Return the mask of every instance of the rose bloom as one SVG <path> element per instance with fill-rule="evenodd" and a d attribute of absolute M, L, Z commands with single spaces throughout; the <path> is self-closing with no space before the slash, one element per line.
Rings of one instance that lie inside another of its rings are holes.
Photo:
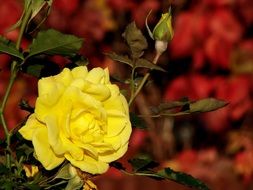
<path fill-rule="evenodd" d="M 86 67 L 82 66 L 70 70 L 65 68 L 61 73 L 55 76 L 40 79 L 38 83 L 38 96 L 35 107 L 35 111 L 28 119 L 25 125 L 19 131 L 24 138 L 32 141 L 34 148 L 35 156 L 48 171 L 60 165 L 66 159 L 74 166 L 85 172 L 93 174 L 100 174 L 107 171 L 110 162 L 114 161 L 123 156 L 128 147 L 128 143 L 131 132 L 131 124 L 129 118 L 129 111 L 127 102 L 125 98 L 120 92 L 118 86 L 110 83 L 108 69 L 95 68 L 88 72 Z"/>

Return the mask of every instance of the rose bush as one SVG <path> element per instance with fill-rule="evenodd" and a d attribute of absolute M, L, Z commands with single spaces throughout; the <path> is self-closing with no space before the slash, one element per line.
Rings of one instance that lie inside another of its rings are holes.
<path fill-rule="evenodd" d="M 22 136 L 33 143 L 35 156 L 48 171 L 60 165 L 64 160 L 68 160 L 71 164 L 85 172 L 93 174 L 98 174 L 106 172 L 109 166 L 109 163 L 121 157 L 126 152 L 131 131 L 131 126 L 127 101 L 120 92 L 118 86 L 110 83 L 108 69 L 95 68 L 88 72 L 86 66 L 80 66 L 70 70 L 66 68 L 59 74 L 55 76 L 40 79 L 38 83 L 38 96 L 35 107 L 35 111 L 28 119 L 25 125 L 19 131 Z"/>

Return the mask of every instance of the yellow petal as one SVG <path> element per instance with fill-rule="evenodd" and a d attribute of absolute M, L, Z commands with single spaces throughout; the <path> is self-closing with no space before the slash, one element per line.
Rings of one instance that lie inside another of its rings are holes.
<path fill-rule="evenodd" d="M 55 153 L 59 155 L 64 154 L 66 151 L 61 141 L 60 136 L 60 128 L 58 126 L 56 118 L 53 116 L 50 115 L 46 117 L 45 120 L 47 128 L 48 138 L 48 142 L 52 148 L 53 148 Z"/>
<path fill-rule="evenodd" d="M 71 70 L 73 71 L 71 71 L 74 78 L 80 78 L 84 79 L 88 73 L 87 67 L 85 66 L 81 66 L 77 67 L 75 67 L 75 68 Z"/>
<path fill-rule="evenodd" d="M 114 161 L 118 159 L 124 155 L 128 148 L 128 142 L 132 131 L 131 124 L 130 122 L 126 122 L 126 125 L 119 135 L 114 137 L 110 137 L 106 136 L 104 140 L 105 142 L 111 144 L 113 147 L 114 149 L 115 150 L 109 153 L 107 152 L 101 153 L 99 155 L 99 159 L 102 161 L 106 162 L 110 162 Z M 114 146 L 117 145 L 121 147 Z"/>
<path fill-rule="evenodd" d="M 78 159 L 78 160 L 83 158 L 83 151 L 69 140 L 61 131 L 61 129 L 57 122 L 56 118 L 53 116 L 47 116 L 46 119 L 45 119 L 48 130 L 48 141 L 54 151 L 57 155 L 61 155 L 67 153 L 65 152 L 69 152 L 74 158 Z"/>
<path fill-rule="evenodd" d="M 88 155 L 93 158 L 96 159 L 98 158 L 98 153 L 95 147 L 92 146 L 88 144 L 80 144 L 80 141 L 79 143 L 77 142 L 76 144 L 83 148 L 84 154 Z"/>
<path fill-rule="evenodd" d="M 66 101 L 66 99 L 70 101 L 72 101 L 72 106 L 73 108 L 78 110 L 82 109 L 82 110 L 92 114 L 98 119 L 104 121 L 106 118 L 106 112 L 104 108 L 103 109 L 103 104 L 92 96 L 89 95 L 85 93 L 83 93 L 79 90 L 78 89 L 73 87 L 69 87 L 64 94 L 64 97 L 61 98 Z M 79 110 L 78 112 L 80 113 Z"/>
<path fill-rule="evenodd" d="M 35 107 L 35 111 L 37 119 L 41 121 L 44 121 L 45 116 L 49 114 L 50 112 L 61 113 L 62 113 L 62 108 L 61 111 L 57 110 L 57 105 L 61 99 L 62 94 L 63 96 L 64 89 L 63 85 L 59 84 L 60 85 L 52 85 L 52 89 L 51 90 L 47 89 L 48 93 L 40 93 L 41 95 L 37 98 Z M 44 89 L 44 86 L 43 88 L 40 89 Z M 62 107 L 65 108 L 65 107 L 66 106 Z"/>
<path fill-rule="evenodd" d="M 105 85 L 99 84 L 93 85 L 95 84 L 91 84 L 87 89 L 86 87 L 84 92 L 95 98 L 100 101 L 104 101 L 108 99 L 111 95 L 110 91 Z"/>
<path fill-rule="evenodd" d="M 126 114 L 127 115 L 129 114 L 127 101 L 126 100 L 124 96 L 120 94 L 118 87 L 115 85 L 107 85 L 111 92 L 111 97 L 104 102 L 103 103 L 104 106 L 106 110 L 110 111 L 111 110 L 119 110 L 121 112 Z"/>
<path fill-rule="evenodd" d="M 31 114 L 33 115 L 30 115 L 26 123 L 19 131 L 20 134 L 27 140 L 32 140 L 33 136 L 33 134 L 37 129 L 41 128 L 45 128 L 45 125 L 44 125 L 37 120 L 35 114 Z"/>
<path fill-rule="evenodd" d="M 107 136 L 109 137 L 113 137 L 119 135 L 125 127 L 128 121 L 127 118 L 121 117 L 112 117 L 108 116 L 108 121 L 107 132 Z"/>
<path fill-rule="evenodd" d="M 121 139 L 121 144 L 124 144 L 128 142 L 131 134 L 132 133 L 132 129 L 131 124 L 129 120 L 126 120 L 126 123 L 124 129 L 119 135 L 118 137 Z"/>
<path fill-rule="evenodd" d="M 111 144 L 104 141 L 105 142 L 95 142 L 95 141 L 90 144 L 95 147 L 96 147 L 97 150 L 99 154 L 103 154 L 113 152 L 111 151 L 115 151 L 112 145 Z"/>
<path fill-rule="evenodd" d="M 69 86 L 72 81 L 73 81 L 73 77 L 71 72 L 70 69 L 66 68 L 64 68 L 61 73 L 60 73 L 57 75 L 53 76 L 54 80 L 58 83 L 60 83 L 64 85 L 65 86 Z"/>
<path fill-rule="evenodd" d="M 114 161 L 118 159 L 124 155 L 128 148 L 128 141 L 132 131 L 131 124 L 130 122 L 127 122 L 126 125 L 122 131 L 118 135 L 114 137 L 110 137 L 106 136 L 104 139 L 104 142 L 110 144 L 113 148 L 113 150 L 106 152 L 99 151 L 99 160 L 103 161 L 108 163 Z"/>
<path fill-rule="evenodd" d="M 74 80 L 73 81 L 71 84 L 71 86 L 75 87 L 79 89 L 81 91 L 87 87 L 85 86 L 89 85 L 87 84 L 88 82 L 80 78 L 78 78 Z"/>
<path fill-rule="evenodd" d="M 128 148 L 128 143 L 126 144 L 116 151 L 114 151 L 110 152 L 110 155 L 107 151 L 107 153 L 99 154 L 99 159 L 100 161 L 108 163 L 119 159 L 120 158 L 125 154 Z"/>
<path fill-rule="evenodd" d="M 95 84 L 104 84 L 108 83 L 108 78 L 110 77 L 105 75 L 108 75 L 108 72 L 106 72 L 101 68 L 95 68 L 91 70 L 86 77 L 86 80 L 91 82 Z"/>
<path fill-rule="evenodd" d="M 36 130 L 33 135 L 33 139 L 32 140 L 35 152 L 37 158 L 47 170 L 49 170 L 53 169 L 59 165 L 64 161 L 64 157 L 60 157 L 56 156 L 48 142 L 48 136 L 46 128 L 40 128 Z"/>
<path fill-rule="evenodd" d="M 91 82 L 86 80 L 80 79 L 76 79 L 72 82 L 71 86 L 73 86 L 77 88 L 82 92 L 87 94 L 95 98 L 100 101 L 104 101 L 109 98 L 111 94 L 110 90 L 107 86 L 100 84 L 94 84 Z"/>
<path fill-rule="evenodd" d="M 65 158 L 70 161 L 70 163 L 76 167 L 80 168 L 82 171 L 87 172 L 91 174 L 100 174 L 104 173 L 108 170 L 109 166 L 109 164 L 107 163 L 105 163 L 88 156 L 85 156 L 83 160 L 79 161 L 72 158 L 71 155 L 67 154 L 65 154 Z"/>

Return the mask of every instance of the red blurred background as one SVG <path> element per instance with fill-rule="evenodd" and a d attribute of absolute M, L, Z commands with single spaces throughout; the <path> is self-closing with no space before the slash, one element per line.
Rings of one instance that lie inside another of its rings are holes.
<path fill-rule="evenodd" d="M 139 153 L 148 153 L 156 160 L 160 161 L 163 166 L 169 166 L 176 170 L 187 172 L 203 180 L 214 190 L 222 190 L 226 188 L 232 190 L 244 189 L 246 190 L 253 189 L 253 111 L 252 107 L 253 89 L 253 0 L 176 0 L 172 1 L 150 0 L 54 0 L 51 14 L 42 28 L 54 28 L 62 32 L 76 35 L 85 39 L 81 53 L 89 59 L 90 63 L 89 67 L 108 67 L 111 73 L 123 77 L 127 75 L 128 70 L 125 66 L 119 65 L 108 58 L 102 53 L 113 51 L 124 54 L 127 50 L 121 35 L 128 23 L 134 20 L 143 33 L 148 36 L 145 27 L 145 18 L 149 11 L 154 10 L 149 20 L 151 26 L 155 26 L 162 12 L 167 10 L 171 4 L 172 8 L 175 34 L 167 52 L 163 54 L 159 61 L 160 66 L 169 71 L 165 74 L 153 72 L 151 76 L 153 81 L 137 99 L 133 110 L 144 114 L 147 107 L 156 105 L 164 101 L 177 100 L 186 96 L 193 100 L 208 97 L 215 97 L 230 102 L 227 107 L 214 112 L 184 117 L 170 118 L 164 118 L 157 120 L 146 119 L 146 123 L 151 128 L 147 131 L 135 129 L 132 136 L 129 151 L 122 161 L 127 164 L 126 159 Z M 8 125 L 13 128 L 25 119 L 27 112 L 20 110 L 18 106 L 21 99 L 26 99 L 33 106 L 36 98 L 36 89 L 37 79 L 21 73 L 13 88 L 5 113 Z M 98 178 L 96 182 L 102 190 L 123 189 L 187 189 L 186 187 L 170 182 L 158 182 L 150 179 L 127 177 L 112 169 L 108 173 Z M 14 41 L 18 38 L 18 29 L 7 33 L 6 30 L 18 20 L 22 13 L 23 1 L 19 0 L 0 0 L 0 34 Z M 0 97 L 2 97 L 7 85 L 9 74 L 10 58 L 6 55 L 0 55 Z M 144 55 L 151 60 L 154 56 L 154 44 L 149 38 L 149 50 Z M 69 62 L 64 57 L 54 56 L 52 60 L 62 67 Z M 22 42 L 22 48 L 28 47 L 31 39 L 28 34 Z"/>

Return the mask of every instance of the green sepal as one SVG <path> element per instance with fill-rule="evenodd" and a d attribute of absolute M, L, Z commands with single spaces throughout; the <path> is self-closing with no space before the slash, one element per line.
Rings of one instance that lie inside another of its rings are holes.
<path fill-rule="evenodd" d="M 153 34 L 148 25 L 148 18 L 150 15 L 152 11 L 153 10 L 150 10 L 145 20 L 145 25 L 147 30 L 150 37 L 154 40 Z"/>

